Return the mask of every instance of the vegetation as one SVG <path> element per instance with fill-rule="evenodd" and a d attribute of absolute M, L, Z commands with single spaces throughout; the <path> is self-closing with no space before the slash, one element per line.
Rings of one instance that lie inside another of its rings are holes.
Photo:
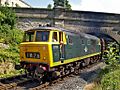
<path fill-rule="evenodd" d="M 50 4 L 48 4 L 47 8 L 50 9 L 52 9 L 52 5 Z"/>
<path fill-rule="evenodd" d="M 68 0 L 53 0 L 54 2 L 54 7 L 56 7 L 60 6 L 66 8 L 67 10 L 71 10 L 71 5 L 70 5 Z"/>
<path fill-rule="evenodd" d="M 0 24 L 1 26 L 8 25 L 11 29 L 14 28 L 16 21 L 16 16 L 13 10 L 11 9 L 13 8 L 9 8 L 6 6 L 4 7 L 0 6 Z"/>
<path fill-rule="evenodd" d="M 16 16 L 13 10 L 11 9 L 13 8 L 9 8 L 6 6 L 4 7 L 0 6 L 0 77 L 3 77 L 3 75 L 8 74 L 15 72 L 14 68 L 14 64 L 17 63 L 19 63 L 19 45 L 22 40 L 23 34 L 24 33 L 20 30 L 16 29 L 15 25 L 16 23 Z"/>
<path fill-rule="evenodd" d="M 117 45 L 114 43 L 113 43 L 109 45 L 108 48 L 107 54 L 105 56 L 106 67 L 104 68 L 100 74 L 99 78 L 100 78 L 99 84 L 96 86 L 95 90 L 120 90 L 120 64 L 119 49 L 118 50 Z"/>

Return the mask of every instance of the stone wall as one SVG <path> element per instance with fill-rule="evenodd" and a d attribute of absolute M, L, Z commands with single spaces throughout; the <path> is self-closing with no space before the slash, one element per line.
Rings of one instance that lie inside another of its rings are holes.
<path fill-rule="evenodd" d="M 118 40 L 120 40 L 120 37 L 116 32 L 119 32 L 120 24 L 120 16 L 119 14 L 105 13 L 96 12 L 82 11 L 70 11 L 66 10 L 63 8 L 58 8 L 50 10 L 50 9 L 31 8 L 14 8 L 18 17 L 19 17 L 17 27 L 24 30 L 36 27 L 39 27 L 39 24 L 45 24 L 49 23 L 53 26 L 62 27 L 67 29 L 74 30 L 82 32 L 99 32 L 106 33 L 106 31 L 108 35 L 112 35 L 113 39 L 114 38 L 112 34 L 117 35 L 117 38 L 115 35 L 115 39 L 119 38 Z"/>

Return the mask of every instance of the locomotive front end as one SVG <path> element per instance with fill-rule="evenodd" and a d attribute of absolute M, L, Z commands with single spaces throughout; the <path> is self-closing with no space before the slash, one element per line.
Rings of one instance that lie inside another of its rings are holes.
<path fill-rule="evenodd" d="M 47 71 L 49 69 L 50 61 L 50 45 L 49 41 L 50 31 L 46 30 L 30 30 L 26 31 L 24 35 L 24 39 L 22 43 L 20 45 L 20 58 L 21 62 L 20 60 L 21 67 L 26 69 L 29 72 L 34 72 L 36 69 L 37 68 L 41 69 L 41 72 L 40 73 L 44 71 Z"/>

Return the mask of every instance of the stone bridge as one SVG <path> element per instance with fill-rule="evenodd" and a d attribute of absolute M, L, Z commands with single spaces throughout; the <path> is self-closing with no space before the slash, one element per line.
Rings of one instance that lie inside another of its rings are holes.
<path fill-rule="evenodd" d="M 87 11 L 70 11 L 66 10 L 63 8 L 48 9 L 40 8 L 14 8 L 17 15 L 18 16 L 18 20 L 17 27 L 24 30 L 36 27 L 39 27 L 40 24 L 42 24 L 44 25 L 49 23 L 50 24 L 53 26 L 62 27 L 71 30 L 73 30 L 88 33 L 96 35 L 96 36 L 106 38 L 106 40 L 110 39 L 115 41 L 120 42 L 120 14 L 108 13 L 93 12 Z"/>

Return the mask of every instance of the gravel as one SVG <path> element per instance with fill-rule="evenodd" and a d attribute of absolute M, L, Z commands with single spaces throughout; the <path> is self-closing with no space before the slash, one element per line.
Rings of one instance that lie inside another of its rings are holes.
<path fill-rule="evenodd" d="M 87 84 L 86 81 L 85 81 L 81 78 L 78 76 L 74 77 L 71 77 L 68 79 L 64 81 L 62 82 L 64 83 L 59 84 L 59 83 L 55 85 L 54 83 L 54 86 L 50 87 L 48 87 L 48 90 L 83 90 L 83 87 Z M 45 88 L 44 90 L 46 90 Z"/>

